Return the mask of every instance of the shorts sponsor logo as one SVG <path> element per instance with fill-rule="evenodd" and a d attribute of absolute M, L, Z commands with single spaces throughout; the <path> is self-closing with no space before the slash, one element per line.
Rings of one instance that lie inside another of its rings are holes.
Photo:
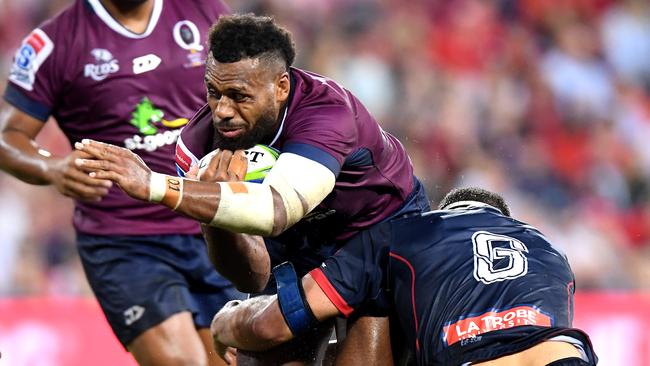
<path fill-rule="evenodd" d="M 142 317 L 145 311 L 145 308 L 139 305 L 134 305 L 123 312 L 123 314 L 125 318 L 125 323 L 128 327 L 129 326 L 138 320 Z"/>
<path fill-rule="evenodd" d="M 507 310 L 487 312 L 481 315 L 462 319 L 444 327 L 443 332 L 443 338 L 448 346 L 460 341 L 475 337 L 488 332 L 506 329 L 521 326 L 530 325 L 550 327 L 552 322 L 550 317 L 542 313 L 540 310 L 530 306 L 518 306 Z M 463 345 L 468 342 L 462 342 Z"/>
<path fill-rule="evenodd" d="M 94 63 L 89 63 L 84 66 L 84 76 L 89 77 L 96 81 L 104 80 L 108 75 L 119 71 L 119 65 L 118 60 L 114 59 L 113 55 L 107 49 L 96 48 L 91 51 L 91 55 L 94 57 Z"/>
<path fill-rule="evenodd" d="M 27 90 L 32 91 L 36 73 L 44 61 L 51 53 L 54 47 L 52 40 L 40 29 L 35 29 L 32 33 L 25 38 L 21 46 L 16 53 L 13 64 L 10 71 L 9 80 Z"/>

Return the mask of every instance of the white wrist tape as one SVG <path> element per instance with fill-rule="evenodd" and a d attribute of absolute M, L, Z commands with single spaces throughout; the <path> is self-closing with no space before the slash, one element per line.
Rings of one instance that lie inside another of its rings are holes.
<path fill-rule="evenodd" d="M 183 186 L 184 180 L 181 178 L 152 172 L 150 183 L 149 201 L 153 202 L 160 203 L 174 210 L 178 208 L 182 200 L 183 194 Z"/>
<path fill-rule="evenodd" d="M 151 172 L 150 183 L 149 201 L 152 202 L 157 202 L 155 203 L 161 202 L 164 197 L 166 190 L 167 186 L 166 179 L 166 175 L 160 174 L 161 173 Z"/>

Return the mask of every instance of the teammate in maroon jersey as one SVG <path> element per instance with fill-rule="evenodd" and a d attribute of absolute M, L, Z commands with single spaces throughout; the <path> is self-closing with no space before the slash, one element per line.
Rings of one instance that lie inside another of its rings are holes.
<path fill-rule="evenodd" d="M 74 159 L 88 155 L 76 151 L 65 157 L 49 157 L 40 153 L 33 140 L 52 115 L 71 143 L 90 138 L 125 147 L 139 156 L 157 171 L 175 175 L 174 148 L 182 127 L 204 102 L 205 94 L 203 83 L 205 55 L 204 36 L 215 19 L 229 10 L 220 0 L 189 1 L 171 0 L 78 0 L 60 14 L 44 23 L 27 36 L 17 52 L 4 96 L 7 104 L 4 108 L 0 146 L 0 168 L 29 183 L 54 185 L 60 192 L 76 201 L 74 225 L 78 235 L 78 248 L 89 282 L 119 340 L 142 365 L 203 364 L 222 361 L 207 354 L 212 345 L 208 330 L 212 316 L 228 300 L 241 296 L 230 283 L 216 273 L 206 255 L 198 224 L 161 206 L 131 199 L 107 180 L 90 178 L 74 165 Z"/>

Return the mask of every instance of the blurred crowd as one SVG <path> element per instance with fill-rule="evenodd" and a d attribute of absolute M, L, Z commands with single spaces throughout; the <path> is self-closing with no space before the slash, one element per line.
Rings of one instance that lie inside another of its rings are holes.
<path fill-rule="evenodd" d="M 578 290 L 603 289 L 650 289 L 650 61 L 650 2 L 641 0 L 299 0 L 227 1 L 234 11 L 272 15 L 294 34 L 298 52 L 296 65 L 332 77 L 355 93 L 377 117 L 384 129 L 398 136 L 411 154 L 417 173 L 427 187 L 433 206 L 450 189 L 457 186 L 479 186 L 502 193 L 510 204 L 514 216 L 541 229 L 567 255 L 576 275 Z M 72 204 L 49 187 L 31 187 L 0 173 L 0 295 L 89 294 L 75 250 L 70 222 Z M 0 0 L 0 68 L 3 84 L 17 44 L 34 26 L 66 5 L 69 1 L 23 0 Z M 70 147 L 51 120 L 39 139 L 53 153 L 64 154 Z"/>

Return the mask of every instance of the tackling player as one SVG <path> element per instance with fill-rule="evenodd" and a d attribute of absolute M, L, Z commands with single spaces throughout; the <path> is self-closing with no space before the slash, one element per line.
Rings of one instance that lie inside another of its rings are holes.
<path fill-rule="evenodd" d="M 371 305 L 386 312 L 393 310 L 419 365 L 531 365 L 576 366 L 597 364 L 587 334 L 572 328 L 574 277 L 565 256 L 556 250 L 539 231 L 531 226 L 511 218 L 508 207 L 499 195 L 480 189 L 461 189 L 450 192 L 440 204 L 442 210 L 396 220 L 378 225 L 358 235 L 337 253 L 299 281 L 291 265 L 286 263 L 273 269 L 279 287 L 278 295 L 257 297 L 243 302 L 232 301 L 215 316 L 212 326 L 216 342 L 242 349 L 261 350 L 284 342 L 309 330 L 317 323 L 341 314 L 347 316 L 360 307 Z"/>
<path fill-rule="evenodd" d="M 205 223 L 204 233 L 217 270 L 247 292 L 274 291 L 274 284 L 267 285 L 270 273 L 269 257 L 273 265 L 290 260 L 301 275 L 316 267 L 358 232 L 391 218 L 426 211 L 430 206 L 421 184 L 414 176 L 409 157 L 397 139 L 385 132 L 355 96 L 331 79 L 292 67 L 295 51 L 290 34 L 267 17 L 239 15 L 221 17 L 211 30 L 205 80 L 208 93 L 208 102 L 182 132 L 176 153 L 180 173 L 188 172 L 204 156 L 216 148 L 235 150 L 262 143 L 282 151 L 279 158 L 262 184 L 235 182 L 205 183 L 153 173 L 126 150 L 90 141 L 76 147 L 102 161 L 78 160 L 83 169 L 100 171 L 92 173 L 94 177 L 113 180 L 132 197 L 161 203 Z M 385 365 L 390 356 L 375 346 L 388 332 L 370 317 L 356 322 L 348 334 L 362 334 L 368 357 L 377 357 L 374 361 L 364 359 L 365 364 Z M 301 348 L 315 351 L 305 355 L 295 355 L 286 348 L 274 353 L 285 363 L 297 357 L 306 362 L 315 358 L 320 345 L 329 335 L 329 327 L 321 327 L 308 337 L 301 337 Z M 249 260 L 250 254 L 260 260 Z M 237 235 L 231 233 L 244 233 L 256 235 Z M 231 156 L 222 155 L 224 162 Z"/>
<path fill-rule="evenodd" d="M 204 102 L 203 76 L 206 51 L 203 39 L 214 19 L 229 11 L 221 1 L 139 0 L 78 0 L 57 16 L 45 22 L 26 37 L 16 55 L 4 96 L 8 104 L 3 109 L 1 124 L 0 168 L 28 183 L 54 185 L 60 192 L 76 201 L 74 220 L 80 256 L 89 282 L 113 330 L 121 342 L 141 365 L 216 364 L 223 361 L 211 355 L 212 343 L 208 328 L 213 315 L 225 302 L 242 295 L 214 270 L 207 256 L 197 223 L 157 205 L 133 200 L 106 180 L 91 178 L 74 165 L 74 159 L 89 156 L 76 150 L 66 157 L 52 157 L 38 148 L 34 141 L 48 117 L 53 116 L 70 142 L 91 138 L 122 146 L 134 152 L 157 171 L 175 174 L 174 147 L 182 126 Z"/>

